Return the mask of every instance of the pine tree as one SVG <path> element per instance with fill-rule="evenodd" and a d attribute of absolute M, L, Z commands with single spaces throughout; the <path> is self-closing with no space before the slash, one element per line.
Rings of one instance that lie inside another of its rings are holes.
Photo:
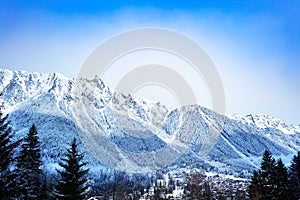
<path fill-rule="evenodd" d="M 274 183 L 275 187 L 274 192 L 273 194 L 275 198 L 274 199 L 282 200 L 283 199 L 287 199 L 290 194 L 288 192 L 288 176 L 287 169 L 284 165 L 281 159 L 279 159 L 276 164 L 275 169 Z"/>
<path fill-rule="evenodd" d="M 275 160 L 269 151 L 266 150 L 263 155 L 260 174 L 262 182 L 262 199 L 272 199 L 273 195 L 274 195 L 273 190 L 274 186 L 275 168 Z"/>
<path fill-rule="evenodd" d="M 87 178 L 86 176 L 89 170 L 90 169 L 82 169 L 88 163 L 82 161 L 85 155 L 78 153 L 76 140 L 75 137 L 71 145 L 71 148 L 67 150 L 66 157 L 61 160 L 64 161 L 58 164 L 63 168 L 61 171 L 57 170 L 60 176 L 60 178 L 55 188 L 55 195 L 58 199 L 65 200 L 79 200 L 84 199 L 88 187 L 87 182 Z"/>
<path fill-rule="evenodd" d="M 275 194 L 274 192 L 274 188 L 276 188 L 275 183 L 275 175 L 276 169 L 275 160 L 269 151 L 266 150 L 263 155 L 261 166 L 260 170 L 256 171 L 253 172 L 253 175 L 251 179 L 251 183 L 249 187 L 250 198 L 253 199 L 263 199 L 267 200 L 272 199 L 272 198 Z"/>
<path fill-rule="evenodd" d="M 42 164 L 40 152 L 40 145 L 37 131 L 35 125 L 32 125 L 27 135 L 24 139 L 22 144 L 20 154 L 17 158 L 16 171 L 17 176 L 16 181 L 17 188 L 16 195 L 17 198 L 26 199 L 36 199 L 40 196 L 41 182 L 41 178 L 42 172 L 40 168 L 41 164 Z"/>
<path fill-rule="evenodd" d="M 292 199 L 300 199 L 300 150 L 297 155 L 295 155 L 293 159 L 290 167 L 289 180 L 289 187 L 290 191 L 289 191 L 292 196 Z"/>
<path fill-rule="evenodd" d="M 10 169 L 10 165 L 12 164 L 13 160 L 13 154 L 14 148 L 18 146 L 19 142 L 20 141 L 14 142 L 12 142 L 12 139 L 13 135 L 11 132 L 11 128 L 9 125 L 10 121 L 7 121 L 8 115 L 2 117 L 2 113 L 0 113 L 0 199 L 8 199 L 13 189 L 12 183 L 14 178 L 12 173 Z"/>

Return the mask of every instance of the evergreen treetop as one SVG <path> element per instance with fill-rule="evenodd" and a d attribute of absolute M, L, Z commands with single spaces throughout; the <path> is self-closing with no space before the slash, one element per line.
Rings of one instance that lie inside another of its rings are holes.
<path fill-rule="evenodd" d="M 41 184 L 41 180 L 42 170 L 40 169 L 41 163 L 42 165 L 40 150 L 40 144 L 36 127 L 32 125 L 27 135 L 23 140 L 21 147 L 20 155 L 17 157 L 16 172 L 17 176 L 16 181 L 17 190 L 16 193 L 18 198 L 33 199 L 38 198 L 40 194 Z"/>
<path fill-rule="evenodd" d="M 272 194 L 276 197 L 273 199 L 277 199 L 279 200 L 287 198 L 288 194 L 288 183 L 289 185 L 288 178 L 288 174 L 287 169 L 283 163 L 281 159 L 279 159 L 276 164 L 275 168 L 274 185 L 275 185 L 274 194 Z"/>
<path fill-rule="evenodd" d="M 69 200 L 75 200 L 73 199 L 79 200 L 84 199 L 87 192 L 88 185 L 87 184 L 87 178 L 86 176 L 89 170 L 90 169 L 82 169 L 88 163 L 82 161 L 85 155 L 79 154 L 75 137 L 71 145 L 71 148 L 67 150 L 66 157 L 61 160 L 63 161 L 58 164 L 62 167 L 62 170 L 57 170 L 60 176 L 60 178 L 55 188 L 55 194 L 58 199 Z"/>

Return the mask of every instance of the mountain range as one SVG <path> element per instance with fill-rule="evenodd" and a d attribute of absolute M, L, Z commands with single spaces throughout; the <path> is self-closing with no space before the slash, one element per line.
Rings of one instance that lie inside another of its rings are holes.
<path fill-rule="evenodd" d="M 24 137 L 32 123 L 36 125 L 41 143 L 42 156 L 45 168 L 54 169 L 57 165 L 58 160 L 63 157 L 65 151 L 74 137 L 78 138 L 80 151 L 85 152 L 91 171 L 103 168 L 113 168 L 130 172 L 146 172 L 163 168 L 173 169 L 195 167 L 208 171 L 230 174 L 239 177 L 249 177 L 254 169 L 260 166 L 260 160 L 264 150 L 268 150 L 276 157 L 281 157 L 286 165 L 300 148 L 300 126 L 292 125 L 273 117 L 262 114 L 251 114 L 243 116 L 237 114 L 225 116 L 198 105 L 192 105 L 174 109 L 169 108 L 160 102 L 153 102 L 146 99 L 135 99 L 129 94 L 125 94 L 115 91 L 107 86 L 100 78 L 86 79 L 67 78 L 58 73 L 49 74 L 21 71 L 2 70 L 0 72 L 0 86 L 1 98 L 5 103 L 5 113 L 9 113 L 9 119 L 17 138 Z"/>

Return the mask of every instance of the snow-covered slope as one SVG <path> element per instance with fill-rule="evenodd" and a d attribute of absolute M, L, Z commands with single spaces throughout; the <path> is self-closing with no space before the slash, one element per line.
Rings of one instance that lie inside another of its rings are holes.
<path fill-rule="evenodd" d="M 300 127 L 299 125 L 297 126 L 289 124 L 288 124 L 282 120 L 279 119 L 268 115 L 262 114 L 251 114 L 244 116 L 242 116 L 238 114 L 234 114 L 228 117 L 243 122 L 244 124 L 253 125 L 254 125 L 262 129 L 268 129 L 266 128 L 272 129 L 276 129 L 282 131 L 283 133 L 290 134 L 300 133 Z"/>
<path fill-rule="evenodd" d="M 91 165 L 100 166 L 99 159 L 102 164 L 119 169 L 141 172 L 156 169 L 167 166 L 171 168 L 192 166 L 197 166 L 209 171 L 232 173 L 238 176 L 245 174 L 259 165 L 259 159 L 265 149 L 269 149 L 275 156 L 280 156 L 287 160 L 300 148 L 300 127 L 289 125 L 275 118 L 264 115 L 248 115 L 244 117 L 237 115 L 226 117 L 200 106 L 193 105 L 171 110 L 159 102 L 151 102 L 144 99 L 134 99 L 129 95 L 115 92 L 108 87 L 98 78 L 91 80 L 82 79 L 78 80 L 67 78 L 60 74 L 44 74 L 19 71 L 0 70 L 0 92 L 2 92 L 2 98 L 6 103 L 6 112 L 10 113 L 11 124 L 18 137 L 24 136 L 32 123 L 36 124 L 42 144 L 42 152 L 45 165 L 50 165 L 56 162 L 62 156 L 73 137 L 81 137 L 80 149 L 84 151 L 88 149 L 86 158 Z"/>

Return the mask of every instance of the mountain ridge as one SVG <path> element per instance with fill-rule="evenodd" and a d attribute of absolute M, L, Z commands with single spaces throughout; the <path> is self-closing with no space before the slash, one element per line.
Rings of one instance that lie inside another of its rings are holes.
<path fill-rule="evenodd" d="M 6 103 L 14 131 L 21 137 L 33 122 L 37 125 L 42 143 L 44 160 L 49 164 L 55 163 L 58 158 L 62 156 L 62 151 L 72 136 L 80 137 L 83 142 L 83 136 L 90 134 L 96 140 L 113 144 L 104 148 L 111 148 L 112 155 L 107 154 L 100 158 L 102 164 L 122 170 L 129 168 L 129 172 L 153 170 L 165 167 L 177 166 L 182 167 L 196 164 L 205 169 L 222 172 L 229 170 L 231 174 L 245 175 L 252 170 L 259 166 L 259 158 L 264 150 L 268 149 L 276 156 L 281 156 L 287 160 L 300 148 L 300 127 L 292 125 L 267 115 L 254 114 L 243 117 L 236 115 L 225 117 L 201 106 L 188 106 L 171 110 L 159 102 L 153 102 L 142 99 L 134 99 L 132 96 L 116 92 L 106 86 L 102 80 L 98 78 L 91 80 L 77 80 L 73 78 L 67 78 L 58 73 L 51 74 L 35 73 L 20 71 L 0 70 L 0 91 L 2 91 L 2 98 Z M 99 162 L 91 155 L 87 155 L 90 165 L 99 166 Z M 164 158 L 150 153 L 162 151 L 170 158 L 164 163 Z M 208 142 L 212 142 L 212 147 L 205 152 L 204 146 Z M 99 154 L 99 150 L 90 147 L 91 154 Z M 83 151 L 88 146 L 81 143 L 80 147 Z M 141 153 L 148 156 L 149 161 L 141 156 Z M 217 134 L 211 135 L 213 128 Z M 245 170 L 245 174 L 240 173 L 240 169 Z M 100 148 L 99 144 L 93 144 Z M 202 152 L 204 156 L 199 156 Z M 146 165 L 149 169 L 145 170 Z"/>

